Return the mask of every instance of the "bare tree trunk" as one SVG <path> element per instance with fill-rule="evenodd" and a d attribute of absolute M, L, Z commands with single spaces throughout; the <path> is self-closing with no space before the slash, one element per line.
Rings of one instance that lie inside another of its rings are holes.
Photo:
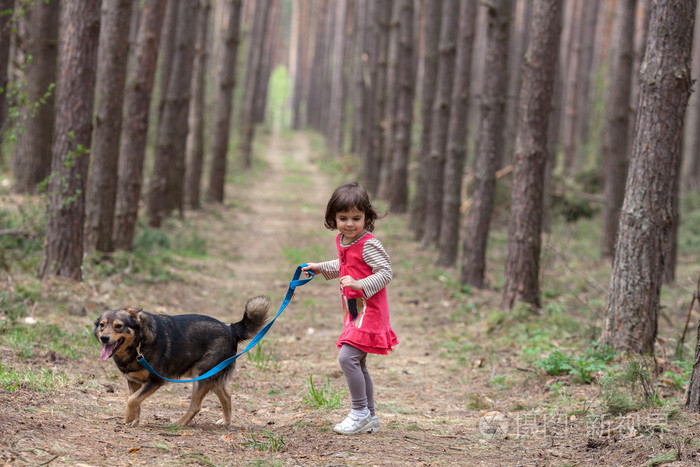
<path fill-rule="evenodd" d="M 173 5 L 178 7 L 177 19 L 176 46 L 172 64 L 172 69 L 167 87 L 162 115 L 158 123 L 154 167 L 150 182 L 148 204 L 149 226 L 159 228 L 163 219 L 177 209 L 182 217 L 184 213 L 184 195 L 185 157 L 194 51 L 194 36 L 196 32 L 197 2 L 177 2 Z"/>
<path fill-rule="evenodd" d="M 92 121 L 100 21 L 100 4 L 92 0 L 61 2 L 61 14 L 59 79 L 56 91 L 56 120 L 52 162 L 52 174 L 48 191 L 49 201 L 46 218 L 46 231 L 43 252 L 38 274 L 40 278 L 56 275 L 82 282 L 83 237 L 83 225 L 85 217 L 85 182 L 87 178 L 93 125 Z"/>
<path fill-rule="evenodd" d="M 413 33 L 414 19 L 414 9 L 413 0 L 402 0 L 396 5 L 400 18 L 400 25 L 398 47 L 398 96 L 395 131 L 394 154 L 391 160 L 391 167 L 389 180 L 388 200 L 391 212 L 406 213 L 408 202 L 408 164 L 410 156 L 411 134 L 415 88 L 414 57 L 414 37 Z"/>
<path fill-rule="evenodd" d="M 411 210 L 411 222 L 416 240 L 421 240 L 424 235 L 427 199 L 427 177 L 430 149 L 430 137 L 432 129 L 432 108 L 437 87 L 440 29 L 442 14 L 442 0 L 435 0 L 425 3 L 425 12 L 423 36 L 423 85 L 421 91 L 421 145 L 419 157 L 419 167 L 417 172 L 415 193 Z"/>
<path fill-rule="evenodd" d="M 126 85 L 123 128 L 120 146 L 120 157 L 116 209 L 114 243 L 116 248 L 129 250 L 132 248 L 143 179 L 143 170 L 146 148 L 151 103 L 166 0 L 146 0 L 142 8 L 142 18 L 139 27 L 132 65 L 128 72 Z"/>
<path fill-rule="evenodd" d="M 102 9 L 98 54 L 96 91 L 98 96 L 95 120 L 95 129 L 87 191 L 85 237 L 85 251 L 89 254 L 95 251 L 113 252 L 113 231 L 117 185 L 117 178 L 114 176 L 118 169 L 119 149 L 122 121 L 122 113 L 128 51 L 129 28 L 132 0 L 119 0 L 105 3 Z"/>
<path fill-rule="evenodd" d="M 343 104 L 344 100 L 343 95 L 344 91 L 344 69 L 345 59 L 344 55 L 345 47 L 345 25 L 347 10 L 347 0 L 338 0 L 335 5 L 335 22 L 336 26 L 332 39 L 333 48 L 331 70 L 331 96 L 329 104 L 329 143 L 328 147 L 331 154 L 336 156 L 340 155 L 343 145 L 343 137 L 344 113 Z"/>
<path fill-rule="evenodd" d="M 680 150 L 683 119 L 691 88 L 690 61 L 693 22 L 696 6 L 693 0 L 660 0 L 652 4 L 647 50 L 642 68 L 640 95 L 634 144 L 623 204 L 601 340 L 616 349 L 645 354 L 653 353 L 658 324 L 660 293 L 669 233 L 676 215 L 673 205 L 676 172 L 680 169 Z"/>
<path fill-rule="evenodd" d="M 0 142 L 2 141 L 2 137 L 6 128 L 8 108 L 7 94 L 8 72 L 10 59 L 11 33 L 11 29 L 10 24 L 13 19 L 10 15 L 5 15 L 0 21 L 0 115 Z M 14 0 L 0 0 L 0 11 L 5 12 L 12 10 L 14 4 Z M 3 163 L 3 154 L 0 152 L 0 163 Z"/>
<path fill-rule="evenodd" d="M 194 64 L 189 115 L 189 132 L 186 143 L 186 174 L 185 179 L 187 192 L 186 197 L 190 209 L 199 209 L 201 206 L 200 202 L 201 182 L 204 159 L 204 144 L 206 80 L 209 49 L 208 39 L 209 33 L 209 24 L 211 13 L 211 4 L 209 0 L 200 0 L 199 5 L 196 32 L 195 60 Z"/>
<path fill-rule="evenodd" d="M 260 89 L 261 63 L 265 32 L 269 10 L 271 0 L 260 0 L 255 2 L 253 26 L 247 42 L 248 51 L 246 63 L 246 78 L 242 111 L 240 119 L 240 135 L 239 148 L 244 168 L 249 169 L 252 164 L 252 147 L 255 130 L 255 104 Z"/>
<path fill-rule="evenodd" d="M 460 214 L 463 172 L 467 153 L 466 146 L 467 142 L 471 67 L 476 24 L 476 15 L 477 5 L 473 2 L 461 2 L 459 17 L 459 32 L 457 46 L 457 60 L 455 70 L 455 79 L 452 98 L 453 105 L 451 110 L 448 129 L 446 159 L 444 170 L 444 179 L 441 226 L 440 233 L 438 265 L 451 267 L 456 264 L 459 246 Z"/>
<path fill-rule="evenodd" d="M 696 91 L 691 94 L 688 111 L 688 115 L 685 121 L 685 139 L 683 160 L 685 166 L 683 182 L 685 190 L 697 190 L 700 186 L 700 94 Z M 692 61 L 692 76 L 696 77 L 700 76 L 700 9 L 697 8 L 694 31 L 694 39 Z"/>
<path fill-rule="evenodd" d="M 220 203 L 224 202 L 224 191 L 227 168 L 227 157 L 233 112 L 233 97 L 236 81 L 238 48 L 239 50 L 240 20 L 242 0 L 228 0 L 227 5 L 228 21 L 222 26 L 226 29 L 222 33 L 224 44 L 219 70 L 217 88 L 217 95 L 215 99 L 212 141 L 211 146 L 211 164 L 209 172 L 209 186 L 208 197 L 210 201 Z"/>
<path fill-rule="evenodd" d="M 607 113 L 603 151 L 605 198 L 603 218 L 604 223 L 602 234 L 602 255 L 608 257 L 613 256 L 619 221 L 619 212 L 625 196 L 622 180 L 626 180 L 628 165 L 628 131 L 630 116 L 630 98 L 634 51 L 634 35 L 635 15 L 637 0 L 621 0 L 617 2 L 613 36 L 613 48 L 608 77 Z"/>
<path fill-rule="evenodd" d="M 522 89 L 520 94 L 519 117 L 511 199 L 511 208 L 503 301 L 503 308 L 512 309 L 517 301 L 540 307 L 540 289 L 539 280 L 545 173 L 547 158 L 547 134 L 557 63 L 552 57 L 556 57 L 561 30 L 561 23 L 563 6 L 559 0 L 535 0 L 530 43 L 524 60 Z"/>
<path fill-rule="evenodd" d="M 578 90 L 581 85 L 579 81 L 580 77 L 579 69 L 581 56 L 581 31 L 583 27 L 581 19 L 584 7 L 584 2 L 573 2 L 573 20 L 570 24 L 571 29 L 570 33 L 569 56 L 567 68 L 564 82 L 565 86 L 563 106 L 564 114 L 562 123 L 563 125 L 563 146 L 564 154 L 563 169 L 565 174 L 570 175 L 574 170 L 574 165 L 578 162 L 577 158 L 578 142 L 576 138 L 576 132 L 578 113 L 577 102 L 577 98 L 579 94 Z"/>
<path fill-rule="evenodd" d="M 426 209 L 422 247 L 436 246 L 440 236 L 440 227 L 442 219 L 442 201 L 445 157 L 452 99 L 452 93 L 457 50 L 457 30 L 459 18 L 459 0 L 445 0 L 443 4 L 439 46 L 440 54 L 438 66 L 437 88 L 432 114 L 430 144 L 426 176 Z"/>
<path fill-rule="evenodd" d="M 19 121 L 15 123 L 19 135 L 14 151 L 14 191 L 18 193 L 37 193 L 38 185 L 50 175 L 52 163 L 52 141 L 54 134 L 54 120 L 55 84 L 57 77 L 57 59 L 59 19 L 59 2 L 36 2 L 30 16 L 28 53 L 32 58 L 27 67 L 27 78 L 26 101 L 19 100 L 18 105 L 22 108 Z"/>
<path fill-rule="evenodd" d="M 484 88 L 482 97 L 479 138 L 475 164 L 473 199 L 469 212 L 464 237 L 464 244 L 460 282 L 480 288 L 485 287 L 486 250 L 495 195 L 495 173 L 500 168 L 502 156 L 502 135 L 505 106 L 504 97 L 507 87 L 507 73 L 504 71 L 507 63 L 509 23 L 511 16 L 512 4 L 511 0 L 500 0 L 491 3 L 488 9 L 487 49 L 486 54 L 487 62 L 484 71 Z"/>
<path fill-rule="evenodd" d="M 357 0 L 356 11 L 356 26 L 354 63 L 353 78 L 353 86 L 354 90 L 352 99 L 353 105 L 352 143 L 351 146 L 351 151 L 363 158 L 367 148 L 366 139 L 367 132 L 366 117 L 367 113 L 366 109 L 369 104 L 367 97 L 371 84 L 369 80 L 368 56 L 365 51 L 369 44 L 369 35 L 368 0 Z"/>
<path fill-rule="evenodd" d="M 379 185 L 377 191 L 377 198 L 388 200 L 390 187 L 390 176 L 392 168 L 392 160 L 395 151 L 394 140 L 396 129 L 396 116 L 399 91 L 398 86 L 400 16 L 400 6 L 397 0 L 390 0 L 391 16 L 388 29 L 386 80 L 385 90 L 386 100 L 382 124 L 383 132 L 383 151 L 381 155 L 381 168 L 379 176 Z"/>

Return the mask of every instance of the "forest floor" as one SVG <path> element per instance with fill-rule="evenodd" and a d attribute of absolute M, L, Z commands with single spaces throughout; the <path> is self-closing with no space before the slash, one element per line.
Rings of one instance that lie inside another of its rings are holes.
<path fill-rule="evenodd" d="M 342 178 L 322 170 L 308 134 L 284 134 L 267 137 L 262 166 L 228 192 L 226 204 L 188 213 L 176 228 L 189 229 L 195 241 L 206 245 L 206 255 L 184 255 L 168 266 L 176 279 L 156 281 L 132 281 L 127 271 L 78 284 L 54 279 L 45 283 L 32 320 L 55 325 L 75 338 L 76 356 L 54 351 L 22 353 L 22 345 L 0 341 L 0 369 L 39 370 L 64 375 L 63 381 L 43 391 L 21 384 L 10 390 L 0 387 L 0 465 L 227 465 L 362 466 L 443 465 L 457 466 L 634 465 L 697 465 L 700 461 L 700 417 L 683 410 L 684 390 L 654 378 L 656 395 L 668 402 L 616 416 L 606 414 L 603 388 L 597 382 L 604 371 L 592 371 L 593 384 L 583 384 L 570 375 L 550 376 L 533 364 L 531 353 L 553 348 L 571 349 L 576 340 L 594 340 L 596 327 L 574 318 L 569 331 L 545 332 L 557 319 L 566 321 L 569 311 L 541 319 L 497 313 L 500 297 L 498 290 L 459 291 L 451 271 L 434 271 L 434 251 L 419 249 L 405 216 L 392 214 L 377 222 L 376 234 L 391 255 L 395 276 L 389 288 L 392 325 L 402 343 L 387 356 L 369 356 L 381 428 L 379 432 L 345 437 L 331 430 L 349 411 L 349 400 L 338 364 L 335 342 L 342 325 L 337 283 L 319 277 L 297 290 L 295 298 L 256 350 L 238 360 L 231 388 L 234 414 L 230 428 L 214 424 L 220 417 L 219 401 L 210 394 L 190 427 L 178 428 L 170 425 L 184 413 L 189 402 L 189 384 L 168 384 L 143 403 L 140 426 L 127 428 L 123 422 L 128 387 L 112 361 L 100 361 L 100 348 L 92 335 L 92 322 L 102 311 L 130 305 L 154 312 L 207 314 L 228 322 L 239 320 L 247 297 L 268 294 L 276 313 L 297 264 L 334 258 L 334 233 L 323 228 L 323 214 L 328 197 Z M 548 272 L 549 277 L 566 276 L 575 299 L 590 304 L 572 309 L 599 310 L 605 298 L 588 272 L 570 262 Z M 310 380 L 321 401 L 339 396 L 341 404 L 333 409 L 311 405 Z M 664 322 L 682 326 L 685 310 L 675 304 Z M 676 337 L 677 329 L 659 331 L 662 343 Z M 512 333 L 523 321 L 530 324 L 525 338 Z M 656 364 L 672 369 L 661 348 Z M 18 279 L 7 278 L 1 287 L 16 287 Z M 597 299 L 583 298 L 582 288 Z M 4 203 L 22 202 L 5 196 Z"/>

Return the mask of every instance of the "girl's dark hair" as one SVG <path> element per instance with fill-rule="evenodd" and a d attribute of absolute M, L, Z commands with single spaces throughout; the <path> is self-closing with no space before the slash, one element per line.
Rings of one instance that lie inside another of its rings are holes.
<path fill-rule="evenodd" d="M 377 213 L 371 204 L 368 193 L 364 187 L 356 182 L 349 182 L 340 186 L 335 190 L 327 204 L 324 225 L 330 230 L 334 230 L 337 228 L 336 219 L 336 213 L 356 209 L 365 214 L 365 221 L 364 228 L 371 233 L 374 229 L 374 221 L 379 218 Z"/>

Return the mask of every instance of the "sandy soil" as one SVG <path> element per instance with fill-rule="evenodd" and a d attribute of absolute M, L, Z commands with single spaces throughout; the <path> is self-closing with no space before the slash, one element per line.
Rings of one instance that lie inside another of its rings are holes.
<path fill-rule="evenodd" d="M 96 341 L 90 354 L 76 359 L 50 352 L 20 364 L 12 347 L 0 348 L 1 364 L 53 368 L 68 374 L 68 381 L 57 390 L 38 392 L 20 388 L 12 393 L 0 389 L 0 462 L 9 465 L 271 465 L 325 466 L 480 465 L 643 465 L 659 454 L 676 452 L 672 465 L 696 465 L 700 459 L 700 431 L 697 416 L 658 409 L 602 420 L 591 417 L 599 403 L 599 386 L 573 383 L 569 377 L 555 379 L 519 362 L 517 345 L 488 346 L 492 337 L 479 322 L 459 313 L 459 299 L 450 295 L 442 277 L 431 272 L 433 253 L 420 250 L 411 240 L 405 217 L 392 215 L 378 222 L 376 233 L 391 254 L 396 276 L 389 289 L 393 325 L 402 344 L 388 356 L 369 356 L 369 367 L 374 380 L 381 429 L 378 433 L 344 437 L 331 431 L 350 409 L 347 393 L 335 409 L 316 408 L 305 402 L 311 377 L 317 388 L 328 383 L 335 393 L 346 387 L 337 363 L 335 341 L 342 325 L 336 285 L 319 278 L 297 290 L 297 296 L 263 340 L 262 351 L 272 357 L 267 365 L 256 365 L 246 356 L 239 358 L 233 384 L 234 424 L 226 428 L 214 424 L 220 417 L 218 400 L 210 394 L 192 425 L 181 429 L 170 425 L 184 413 L 189 400 L 189 384 L 170 384 L 143 403 L 140 427 L 128 428 L 122 422 L 128 387 L 111 361 L 101 362 Z M 151 311 L 173 313 L 198 312 L 229 321 L 238 320 L 247 297 L 267 293 L 277 311 L 298 261 L 313 261 L 333 258 L 335 233 L 322 228 L 323 209 L 337 181 L 319 170 L 305 134 L 272 136 L 265 152 L 265 171 L 228 192 L 226 206 L 208 207 L 202 212 L 188 212 L 186 222 L 197 227 L 198 235 L 207 241 L 207 259 L 182 258 L 189 267 L 177 272 L 183 280 L 151 285 L 128 285 L 116 278 L 97 283 L 74 284 L 57 281 L 46 284 L 46 297 L 63 303 L 42 302 L 36 311 L 36 318 L 76 330 L 85 329 L 84 339 L 91 339 L 91 322 L 102 310 L 131 304 Z M 500 302 L 497 293 L 486 291 L 470 296 L 474 302 L 487 308 Z M 565 388 L 555 397 L 551 389 L 556 383 Z"/>

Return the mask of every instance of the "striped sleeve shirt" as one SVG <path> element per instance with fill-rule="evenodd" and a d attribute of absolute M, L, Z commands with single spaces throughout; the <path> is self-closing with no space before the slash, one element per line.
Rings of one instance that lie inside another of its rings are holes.
<path fill-rule="evenodd" d="M 367 299 L 388 285 L 392 279 L 393 275 L 389 256 L 380 241 L 375 238 L 366 241 L 363 247 L 362 257 L 365 262 L 372 270 L 372 274 L 365 278 L 357 280 L 362 284 L 363 293 Z M 320 270 L 326 280 L 339 278 L 339 259 L 323 262 L 319 264 Z"/>

